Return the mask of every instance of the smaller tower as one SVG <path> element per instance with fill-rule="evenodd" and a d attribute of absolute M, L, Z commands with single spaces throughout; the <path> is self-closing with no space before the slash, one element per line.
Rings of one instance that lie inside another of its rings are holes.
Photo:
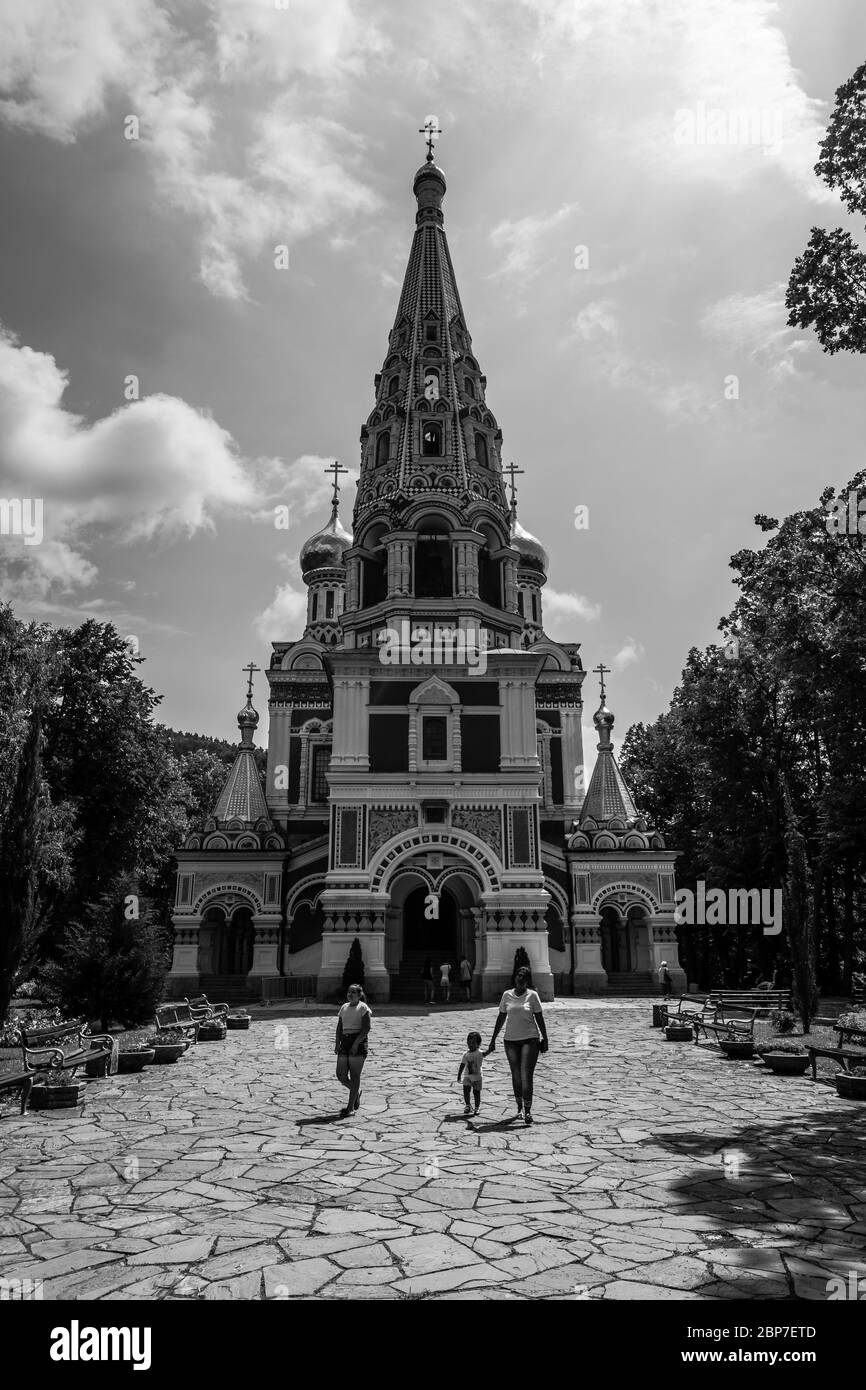
<path fill-rule="evenodd" d="M 349 472 L 335 461 L 325 472 L 334 474 L 331 515 L 327 525 L 304 544 L 299 557 L 302 576 L 308 588 L 307 619 L 304 635 L 314 638 L 327 646 L 335 646 L 340 640 L 340 617 L 345 607 L 346 577 L 345 552 L 352 547 L 352 538 L 339 521 L 339 474 Z"/>

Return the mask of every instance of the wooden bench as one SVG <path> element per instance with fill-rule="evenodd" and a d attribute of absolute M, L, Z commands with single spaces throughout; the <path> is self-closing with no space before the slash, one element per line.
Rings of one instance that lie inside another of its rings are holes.
<path fill-rule="evenodd" d="M 211 1004 L 205 994 L 187 999 L 187 1003 L 193 1015 L 199 1022 L 226 1017 L 230 1010 L 228 1004 Z"/>
<path fill-rule="evenodd" d="M 5 1071 L 0 1070 L 0 1092 L 7 1090 L 20 1090 L 20 1114 L 24 1114 L 34 1082 L 35 1074 L 33 1070 L 26 1069 L 17 1071 L 13 1070 Z"/>
<path fill-rule="evenodd" d="M 193 1013 L 187 1000 L 177 1003 L 167 1003 L 159 1006 L 155 1012 L 155 1024 L 157 1029 L 174 1028 L 180 1030 L 194 1045 L 198 1040 L 200 1021 Z"/>
<path fill-rule="evenodd" d="M 850 1069 L 849 1063 L 866 1066 L 866 1029 L 835 1025 L 834 1030 L 837 1035 L 837 1044 L 836 1048 L 811 1046 L 807 1048 L 811 1063 L 813 1080 L 817 1080 L 817 1057 L 833 1058 L 841 1062 L 841 1069 L 847 1073 Z"/>
<path fill-rule="evenodd" d="M 36 1072 L 48 1070 L 68 1071 L 73 1074 L 79 1068 L 93 1062 L 104 1062 L 98 1074 L 105 1075 L 114 1045 L 110 1035 L 90 1035 L 88 1024 L 76 1021 L 37 1030 L 21 1028 L 23 1062 L 25 1071 Z"/>
<path fill-rule="evenodd" d="M 718 1008 L 745 1008 L 757 1010 L 764 1016 L 779 1011 L 792 1011 L 791 990 L 767 990 L 758 988 L 746 990 L 715 990 L 711 992 L 710 999 Z"/>
<path fill-rule="evenodd" d="M 685 994 L 677 997 L 676 1000 L 670 1000 L 664 1005 L 668 1011 L 668 1021 L 681 1023 L 693 1027 L 697 1043 L 699 1031 L 710 1016 L 715 1014 L 706 997 Z"/>
<path fill-rule="evenodd" d="M 754 1039 L 754 1024 L 761 1015 L 761 1011 L 748 1005 L 731 1004 L 723 1005 L 716 1004 L 712 1020 L 703 1020 L 701 1024 L 705 1036 L 710 1032 L 714 1033 L 717 1043 L 720 1036 L 727 1040 L 741 1040 Z"/>

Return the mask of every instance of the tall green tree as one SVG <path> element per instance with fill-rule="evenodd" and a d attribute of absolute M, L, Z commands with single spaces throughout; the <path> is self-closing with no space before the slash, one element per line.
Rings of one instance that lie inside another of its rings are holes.
<path fill-rule="evenodd" d="M 808 244 L 791 271 L 786 299 L 791 327 L 813 328 L 824 350 L 832 354 L 841 350 L 866 352 L 866 257 L 849 233 L 838 227 L 830 231 L 813 226 Z M 815 172 L 829 187 L 837 192 L 850 212 L 866 216 L 866 64 L 862 65 L 837 91 L 835 104 Z"/>

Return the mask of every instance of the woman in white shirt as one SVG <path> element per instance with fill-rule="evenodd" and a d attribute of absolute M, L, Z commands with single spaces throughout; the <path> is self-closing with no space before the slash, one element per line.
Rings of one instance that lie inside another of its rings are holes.
<path fill-rule="evenodd" d="M 539 1053 L 548 1051 L 548 1038 L 539 995 L 530 986 L 531 974 L 528 968 L 522 966 L 516 973 L 514 987 L 503 994 L 493 1035 L 487 1053 L 494 1051 L 496 1038 L 505 1026 L 504 1047 L 511 1071 L 514 1095 L 517 1105 L 517 1118 L 523 1117 L 526 1125 L 532 1124 L 533 1076 Z"/>
<path fill-rule="evenodd" d="M 347 992 L 347 1001 L 341 1007 L 338 1015 L 335 1044 L 335 1052 L 337 1056 L 336 1075 L 341 1084 L 349 1089 L 348 1105 L 339 1114 L 343 1119 L 359 1108 L 361 1098 L 360 1079 L 367 1053 L 367 1040 L 372 1020 L 372 1012 L 366 1002 L 363 989 L 358 985 L 350 985 Z"/>

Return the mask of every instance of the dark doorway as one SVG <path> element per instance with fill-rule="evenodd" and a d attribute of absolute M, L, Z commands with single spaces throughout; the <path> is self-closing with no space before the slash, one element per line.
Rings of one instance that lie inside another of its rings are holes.
<path fill-rule="evenodd" d="M 403 953 L 425 950 L 429 951 L 436 969 L 443 960 L 448 959 L 456 966 L 459 946 L 456 901 L 446 889 L 439 896 L 439 920 L 428 920 L 425 916 L 425 900 L 430 890 L 424 885 L 411 892 L 405 903 L 403 913 Z"/>
<path fill-rule="evenodd" d="M 626 925 L 613 908 L 603 908 L 601 914 L 601 928 L 602 962 L 604 969 L 609 973 L 624 973 L 632 970 L 629 946 L 629 933 Z"/>
<path fill-rule="evenodd" d="M 239 908 L 233 915 L 230 922 L 220 931 L 217 974 L 225 975 L 247 975 L 252 966 L 254 930 L 252 922 L 252 914 L 249 908 Z"/>

